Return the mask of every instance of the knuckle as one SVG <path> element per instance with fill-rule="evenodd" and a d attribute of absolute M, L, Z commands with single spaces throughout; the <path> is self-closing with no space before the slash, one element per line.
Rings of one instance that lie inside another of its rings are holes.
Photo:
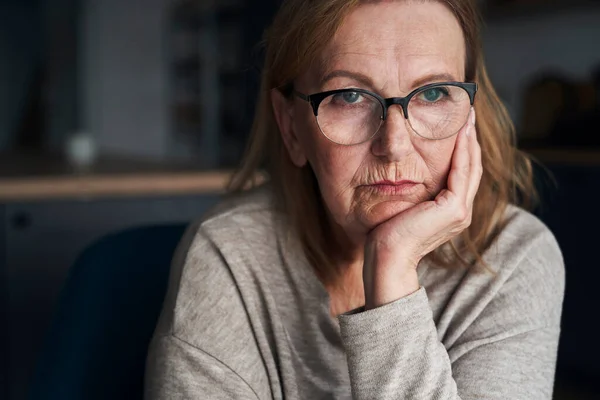
<path fill-rule="evenodd" d="M 450 191 L 446 191 L 444 197 L 443 195 L 445 202 L 445 206 L 447 206 L 449 210 L 455 210 L 460 203 L 458 197 L 454 192 Z"/>
<path fill-rule="evenodd" d="M 467 228 L 471 225 L 472 221 L 472 213 L 468 213 L 468 214 L 467 218 L 463 221 L 463 228 Z"/>
<path fill-rule="evenodd" d="M 467 208 L 464 204 L 456 205 L 454 217 L 455 215 L 455 221 L 459 223 L 460 224 L 464 223 L 469 217 L 469 213 Z"/>

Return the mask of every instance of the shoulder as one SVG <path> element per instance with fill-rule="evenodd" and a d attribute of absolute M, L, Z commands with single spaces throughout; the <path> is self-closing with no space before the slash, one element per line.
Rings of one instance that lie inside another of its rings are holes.
<path fill-rule="evenodd" d="M 529 212 L 515 206 L 509 206 L 506 212 L 506 223 L 494 242 L 483 255 L 484 259 L 497 274 L 504 275 L 511 275 L 515 273 L 540 278 L 553 278 L 552 281 L 560 283 L 565 278 L 560 278 L 564 273 L 564 264 L 560 247 L 550 229 L 539 219 Z"/>
<path fill-rule="evenodd" d="M 274 222 L 279 216 L 275 209 L 273 195 L 270 186 L 262 186 L 245 192 L 229 195 L 207 213 L 199 222 L 198 227 L 208 236 L 218 241 L 223 238 L 229 241 L 237 241 L 272 234 L 274 229 Z"/>
<path fill-rule="evenodd" d="M 494 241 L 481 256 L 485 264 L 475 268 L 464 269 L 458 268 L 452 269 L 430 268 L 426 271 L 424 285 L 427 290 L 438 327 L 442 333 L 455 338 L 472 324 L 476 324 L 491 334 L 491 326 L 503 331 L 529 329 L 545 326 L 559 326 L 565 285 L 565 268 L 560 248 L 554 236 L 548 227 L 534 215 L 518 207 L 509 206 L 506 212 L 506 223 Z"/>
<path fill-rule="evenodd" d="M 490 280 L 496 282 L 522 276 L 538 279 L 552 278 L 551 281 L 560 285 L 564 279 L 564 264 L 561 249 L 550 229 L 537 217 L 524 209 L 511 205 L 506 208 L 502 227 L 481 256 L 482 263 L 468 269 L 460 268 L 441 269 L 430 263 L 432 273 L 427 274 L 443 280 L 457 281 L 465 277 L 472 278 L 476 277 L 480 281 Z"/>
<path fill-rule="evenodd" d="M 270 188 L 263 187 L 239 194 L 226 197 L 199 220 L 190 226 L 181 241 L 173 258 L 168 291 L 164 310 L 171 309 L 171 317 L 165 322 L 171 331 L 191 332 L 204 323 L 197 318 L 205 319 L 214 314 L 219 319 L 219 310 L 227 309 L 230 317 L 234 317 L 231 313 L 239 313 L 240 320 L 245 320 L 242 290 L 263 281 L 256 279 L 257 275 L 264 274 L 265 265 L 275 265 L 279 264 L 276 224 L 279 217 L 274 209 Z"/>
<path fill-rule="evenodd" d="M 249 191 L 224 197 L 222 201 L 209 211 L 198 221 L 189 228 L 187 239 L 182 240 L 178 254 L 179 258 L 174 260 L 173 268 L 181 270 L 187 282 L 199 287 L 210 285 L 207 290 L 214 286 L 215 281 L 205 279 L 207 274 L 226 270 L 228 275 L 236 281 L 243 279 L 244 270 L 257 268 L 258 260 L 268 258 L 277 252 L 277 245 L 275 227 L 279 217 L 275 211 L 272 193 L 267 185 Z M 198 274 L 204 277 L 197 278 Z"/>
<path fill-rule="evenodd" d="M 498 312 L 518 315 L 522 318 L 527 319 L 530 324 L 539 326 L 546 325 L 558 326 L 560 322 L 565 283 L 565 271 L 563 258 L 559 245 L 550 229 L 534 215 L 516 206 L 509 206 L 506 215 L 506 224 L 494 242 L 482 256 L 492 273 L 477 273 L 472 282 L 487 285 L 489 292 L 490 308 Z"/>

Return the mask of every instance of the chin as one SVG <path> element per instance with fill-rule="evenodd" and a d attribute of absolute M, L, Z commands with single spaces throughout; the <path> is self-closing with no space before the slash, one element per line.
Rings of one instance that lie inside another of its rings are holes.
<path fill-rule="evenodd" d="M 368 188 L 360 187 L 355 190 L 352 204 L 349 208 L 338 214 L 328 211 L 329 217 L 340 227 L 345 231 L 346 235 L 354 240 L 360 241 L 368 233 L 379 225 L 385 222 L 420 203 L 430 200 L 434 197 L 429 191 L 423 186 L 409 194 L 402 195 L 381 193 L 380 191 L 373 191 Z M 341 211 L 344 207 L 336 209 Z M 335 206 L 332 210 L 336 210 Z"/>
<path fill-rule="evenodd" d="M 355 191 L 354 212 L 355 218 L 368 230 L 369 230 L 418 204 L 431 199 L 431 195 L 422 184 L 412 188 L 407 192 L 401 193 L 390 192 L 379 188 L 367 187 L 360 187 Z"/>
<path fill-rule="evenodd" d="M 368 204 L 361 210 L 357 210 L 360 216 L 359 218 L 368 231 L 373 229 L 377 226 L 387 221 L 397 215 L 421 202 L 419 200 L 418 202 L 401 199 L 388 199 L 376 202 L 373 204 Z"/>

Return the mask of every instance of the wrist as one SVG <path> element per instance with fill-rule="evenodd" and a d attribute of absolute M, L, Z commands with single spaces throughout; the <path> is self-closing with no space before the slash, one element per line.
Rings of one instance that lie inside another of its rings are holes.
<path fill-rule="evenodd" d="M 420 289 L 420 286 L 417 275 L 415 271 L 402 278 L 392 281 L 376 283 L 368 288 L 365 286 L 365 310 L 371 310 L 394 302 L 410 295 L 416 292 Z"/>
<path fill-rule="evenodd" d="M 402 274 L 404 271 L 415 270 L 417 269 L 420 259 L 417 257 L 413 256 L 406 246 L 401 247 L 397 246 L 392 247 L 384 245 L 374 241 L 366 242 L 364 253 L 364 260 L 365 264 L 373 265 L 377 265 L 379 270 L 383 270 L 384 271 L 390 268 Z"/>
<path fill-rule="evenodd" d="M 413 261 L 408 257 L 404 257 L 384 251 L 379 251 L 375 249 L 365 249 L 365 263 L 363 267 L 363 279 L 365 295 L 365 309 L 367 310 L 379 307 L 398 300 L 411 294 L 419 290 L 420 286 L 416 267 L 418 263 Z"/>

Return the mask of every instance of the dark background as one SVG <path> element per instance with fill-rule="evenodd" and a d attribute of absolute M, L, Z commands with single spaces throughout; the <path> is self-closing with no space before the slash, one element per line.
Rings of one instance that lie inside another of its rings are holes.
<path fill-rule="evenodd" d="M 0 0 L 0 193 L 4 182 L 51 174 L 74 174 L 85 178 L 88 165 L 80 171 L 67 154 L 73 137 L 84 137 L 96 152 L 95 163 L 107 170 L 181 169 L 199 171 L 230 169 L 238 163 L 250 128 L 261 64 L 260 38 L 280 0 Z M 539 160 L 538 181 L 543 201 L 535 211 L 554 232 L 564 252 L 567 272 L 567 289 L 558 364 L 556 399 L 599 399 L 600 359 L 597 288 L 600 267 L 595 250 L 598 241 L 600 165 L 600 3 L 593 1 L 480 1 L 485 15 L 484 43 L 490 76 L 515 121 L 520 145 Z M 107 233 L 133 226 L 194 219 L 218 199 L 218 193 L 203 195 L 144 196 L 88 198 L 18 199 L 0 201 L 0 399 L 23 399 L 62 284 L 70 266 L 85 247 Z"/>

